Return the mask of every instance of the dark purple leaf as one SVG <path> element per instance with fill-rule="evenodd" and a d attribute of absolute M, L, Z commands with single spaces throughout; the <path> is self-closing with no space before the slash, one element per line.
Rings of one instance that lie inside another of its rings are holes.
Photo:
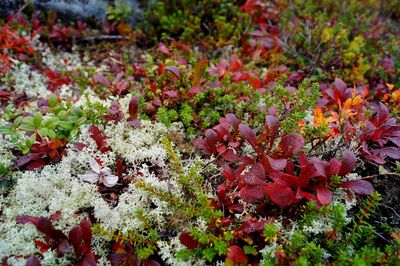
<path fill-rule="evenodd" d="M 182 76 L 179 70 L 176 66 L 166 66 L 165 69 L 169 71 L 173 74 L 178 78 L 181 78 Z"/>
<path fill-rule="evenodd" d="M 22 216 L 17 216 L 16 219 L 16 223 L 18 224 L 22 224 L 31 223 L 35 225 L 38 223 L 39 219 L 39 217 L 32 216 L 28 215 L 20 215 Z"/>
<path fill-rule="evenodd" d="M 83 260 L 81 261 L 81 265 L 76 265 L 79 266 L 97 266 L 96 258 L 92 251 L 85 253 Z"/>
<path fill-rule="evenodd" d="M 138 110 L 139 100 L 138 96 L 133 96 L 129 103 L 129 108 L 128 108 L 130 120 L 135 120 L 137 118 L 138 114 Z"/>
<path fill-rule="evenodd" d="M 63 254 L 67 254 L 67 253 L 71 252 L 71 248 L 68 241 L 66 240 L 62 240 L 59 244 L 57 249 L 59 253 Z"/>
<path fill-rule="evenodd" d="M 179 97 L 179 93 L 178 95 L 177 91 L 173 90 L 169 90 L 169 91 L 164 92 L 164 95 L 168 96 L 170 98 L 177 98 Z"/>
<path fill-rule="evenodd" d="M 41 264 L 39 260 L 36 256 L 32 255 L 33 256 L 30 256 L 27 260 L 25 264 L 25 266 L 41 266 Z"/>
<path fill-rule="evenodd" d="M 383 148 L 371 150 L 375 153 L 379 153 L 379 154 L 387 156 L 396 160 L 400 160 L 400 147 L 385 147 Z"/>
<path fill-rule="evenodd" d="M 343 187 L 348 188 L 359 194 L 364 195 L 368 195 L 372 193 L 373 193 L 374 190 L 372 185 L 368 181 L 362 180 L 352 180 L 344 182 L 338 185 L 341 187 Z"/>
<path fill-rule="evenodd" d="M 134 128 L 141 126 L 140 125 L 140 121 L 139 119 L 136 119 L 132 120 L 128 120 L 128 124 Z"/>
<path fill-rule="evenodd" d="M 95 74 L 93 78 L 94 81 L 98 83 L 102 84 L 106 86 L 111 86 L 111 83 L 104 75 L 100 74 Z"/>
<path fill-rule="evenodd" d="M 335 78 L 334 82 L 335 86 L 339 91 L 343 91 L 344 92 L 347 88 L 347 87 L 346 83 L 342 80 L 338 78 Z"/>
<path fill-rule="evenodd" d="M 237 118 L 234 114 L 229 113 L 229 114 L 226 115 L 226 119 L 231 126 L 232 124 L 232 126 L 235 130 L 236 131 L 237 131 L 239 126 L 239 122 Z"/>
<path fill-rule="evenodd" d="M 193 94 L 194 95 L 199 93 L 203 91 L 204 89 L 200 87 L 191 87 L 193 88 L 189 89 L 188 93 L 191 94 Z"/>

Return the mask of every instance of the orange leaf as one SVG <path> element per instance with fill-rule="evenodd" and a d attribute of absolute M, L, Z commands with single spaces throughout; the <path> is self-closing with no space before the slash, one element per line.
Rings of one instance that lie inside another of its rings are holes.
<path fill-rule="evenodd" d="M 202 58 L 196 65 L 194 68 L 192 85 L 193 87 L 197 87 L 200 84 L 201 78 L 205 71 L 208 65 L 208 59 L 206 58 Z"/>

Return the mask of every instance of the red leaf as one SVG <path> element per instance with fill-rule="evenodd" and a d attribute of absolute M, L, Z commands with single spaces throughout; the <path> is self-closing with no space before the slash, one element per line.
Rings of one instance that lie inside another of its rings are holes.
<path fill-rule="evenodd" d="M 76 257 L 78 258 L 81 256 L 82 252 L 81 247 L 83 238 L 82 237 L 82 231 L 80 226 L 76 226 L 72 228 L 69 233 L 69 241 L 72 245 L 74 249 Z"/>
<path fill-rule="evenodd" d="M 279 171 L 284 169 L 287 165 L 287 160 L 285 159 L 274 159 L 267 155 L 266 156 L 266 157 L 271 168 L 275 170 L 279 170 Z"/>
<path fill-rule="evenodd" d="M 87 145 L 83 143 L 79 142 L 76 142 L 75 144 L 74 142 L 74 146 L 80 151 L 82 151 L 86 146 L 87 148 Z"/>
<path fill-rule="evenodd" d="M 198 247 L 199 244 L 198 240 L 194 239 L 188 232 L 182 232 L 179 237 L 180 242 L 189 249 L 193 249 L 192 250 Z"/>
<path fill-rule="evenodd" d="M 244 252 L 240 247 L 236 245 L 233 245 L 228 248 L 227 258 L 233 262 L 236 263 L 241 264 L 245 264 L 248 262 L 248 258 Z"/>
<path fill-rule="evenodd" d="M 200 87 L 193 87 L 189 89 L 188 92 L 189 94 L 193 94 L 194 95 L 199 93 L 203 91 L 204 89 Z"/>
<path fill-rule="evenodd" d="M 170 98 L 178 98 L 179 96 L 179 94 L 174 90 L 170 90 L 165 92 L 164 91 L 164 95 L 168 96 Z"/>
<path fill-rule="evenodd" d="M 353 170 L 356 165 L 357 159 L 353 152 L 349 151 L 351 150 L 346 149 L 343 153 L 343 158 L 339 172 L 339 175 L 344 176 L 348 174 Z"/>
<path fill-rule="evenodd" d="M 27 164 L 26 167 L 27 170 L 37 170 L 42 168 L 46 163 L 47 162 L 41 159 L 40 160 L 34 161 L 30 163 Z"/>
<path fill-rule="evenodd" d="M 80 222 L 80 226 L 82 231 L 82 237 L 85 242 L 90 245 L 91 245 L 92 237 L 92 231 L 91 229 L 92 225 L 90 221 L 88 220 L 84 220 Z"/>
<path fill-rule="evenodd" d="M 90 252 L 86 253 L 82 261 L 75 265 L 78 266 L 96 266 L 97 264 L 95 254 L 94 256 L 93 252 Z"/>
<path fill-rule="evenodd" d="M 47 243 L 40 242 L 42 241 L 35 240 L 34 242 L 37 247 L 39 247 L 40 252 L 42 252 L 43 253 L 48 251 L 51 246 L 46 244 Z"/>
<path fill-rule="evenodd" d="M 305 142 L 303 136 L 296 134 L 290 133 L 284 136 L 283 136 L 279 144 L 279 148 L 280 148 L 282 152 L 284 157 L 288 158 L 294 156 L 292 155 L 300 151 L 303 146 Z"/>
<path fill-rule="evenodd" d="M 233 56 L 230 61 L 230 65 L 229 70 L 231 72 L 236 72 L 242 70 L 242 63 L 238 58 L 237 56 Z"/>
<path fill-rule="evenodd" d="M 372 185 L 368 181 L 362 180 L 352 180 L 344 182 L 338 185 L 341 187 L 343 187 L 348 188 L 359 194 L 364 195 L 368 195 L 372 193 L 373 193 L 374 190 Z"/>
<path fill-rule="evenodd" d="M 244 138 L 245 140 L 249 142 L 249 144 L 254 148 L 252 149 L 257 150 L 256 139 L 256 137 L 254 133 L 247 124 L 240 124 L 239 126 L 239 130 L 241 134 Z"/>
<path fill-rule="evenodd" d="M 33 256 L 30 256 L 27 260 L 25 264 L 25 266 L 41 266 L 41 264 L 39 260 L 36 256 L 32 255 Z"/>
<path fill-rule="evenodd" d="M 283 208 L 288 206 L 292 204 L 295 198 L 295 193 L 288 187 L 287 186 L 275 183 L 270 183 L 264 186 L 265 193 L 269 196 L 269 197 L 273 203 Z"/>
<path fill-rule="evenodd" d="M 332 192 L 328 189 L 325 187 L 319 187 L 321 188 L 317 188 L 317 198 L 322 205 L 326 205 L 330 203 L 332 200 Z"/>
<path fill-rule="evenodd" d="M 166 70 L 170 71 L 173 75 L 174 74 L 175 77 L 179 78 L 183 77 L 182 76 L 179 70 L 176 66 L 166 66 L 165 69 Z"/>
<path fill-rule="evenodd" d="M 160 265 L 157 261 L 153 260 L 144 260 L 142 261 L 143 265 L 144 266 L 160 266 Z"/>
<path fill-rule="evenodd" d="M 257 185 L 261 185 L 265 183 L 266 175 L 265 177 L 265 172 L 263 166 L 259 163 L 254 164 L 256 165 L 251 166 L 251 168 L 246 172 L 242 175 L 244 183 L 247 185 L 252 185 L 256 186 Z"/>
<path fill-rule="evenodd" d="M 50 216 L 50 220 L 55 221 L 59 221 L 61 218 L 61 211 L 56 211 L 55 213 Z"/>
<path fill-rule="evenodd" d="M 237 153 L 233 148 L 227 148 L 226 146 L 222 145 L 223 146 L 218 146 L 216 150 L 221 156 L 224 160 L 229 161 L 238 161 L 240 158 Z"/>
<path fill-rule="evenodd" d="M 263 190 L 261 187 L 255 186 L 244 186 L 240 191 L 240 196 L 243 201 L 251 203 L 256 202 L 264 198 L 265 195 Z"/>
<path fill-rule="evenodd" d="M 279 130 L 279 120 L 275 117 L 271 115 L 267 115 L 265 119 L 265 124 L 264 129 L 267 133 L 269 137 L 269 146 L 272 147 Z"/>
<path fill-rule="evenodd" d="M 91 127 L 90 125 L 88 132 L 89 130 L 90 135 L 92 138 L 96 143 L 98 150 L 104 153 L 110 150 L 111 149 L 108 145 L 106 141 L 107 137 L 103 135 L 102 134 L 100 130 L 97 126 L 92 125 Z"/>
<path fill-rule="evenodd" d="M 128 111 L 129 111 L 130 120 L 133 120 L 137 118 L 138 112 L 138 108 L 139 100 L 138 96 L 135 96 L 130 100 L 129 105 Z"/>
<path fill-rule="evenodd" d="M 213 152 L 212 152 L 204 139 L 195 139 L 193 142 L 194 146 L 201 150 L 203 153 L 209 156 L 212 155 Z"/>

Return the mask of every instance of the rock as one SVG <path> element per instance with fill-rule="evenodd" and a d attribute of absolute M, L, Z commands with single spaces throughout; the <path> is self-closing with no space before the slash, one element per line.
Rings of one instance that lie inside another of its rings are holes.
<path fill-rule="evenodd" d="M 0 0 L 0 18 L 8 16 L 19 10 L 23 5 L 24 4 L 24 0 Z"/>
<path fill-rule="evenodd" d="M 34 8 L 45 10 L 54 11 L 58 13 L 62 19 L 70 20 L 97 21 L 101 21 L 106 18 L 108 6 L 112 6 L 124 8 L 130 8 L 132 12 L 127 19 L 129 23 L 133 25 L 143 18 L 143 7 L 140 5 L 138 0 L 34 0 L 32 1 Z M 0 15 L 5 16 L 9 15 L 15 12 L 24 4 L 25 0 L 0 0 Z"/>

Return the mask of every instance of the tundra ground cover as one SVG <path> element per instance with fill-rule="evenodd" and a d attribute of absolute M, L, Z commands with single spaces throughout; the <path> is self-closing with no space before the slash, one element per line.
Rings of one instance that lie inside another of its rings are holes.
<path fill-rule="evenodd" d="M 18 13 L 0 23 L 0 101 L 1 105 L 0 180 L 0 257 L 4 265 L 396 265 L 400 260 L 399 198 L 400 186 L 400 78 L 400 8 L 396 2 L 360 1 L 348 0 L 340 2 L 324 1 L 205 1 L 163 1 L 150 4 L 144 22 L 134 30 L 124 19 L 130 14 L 111 12 L 102 25 L 60 21 L 55 15 L 35 12 Z"/>

